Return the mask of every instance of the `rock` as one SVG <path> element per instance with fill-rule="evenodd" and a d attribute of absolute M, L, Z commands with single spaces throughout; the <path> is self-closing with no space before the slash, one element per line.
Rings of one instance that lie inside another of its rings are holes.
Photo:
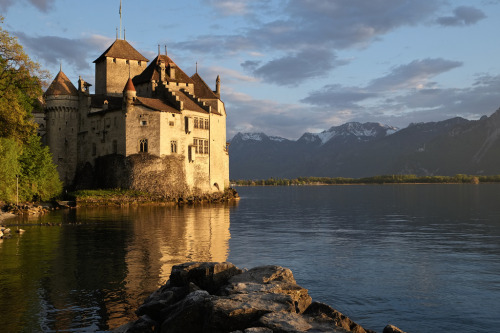
<path fill-rule="evenodd" d="M 406 333 L 397 327 L 392 325 L 388 325 L 384 328 L 383 333 Z"/>
<path fill-rule="evenodd" d="M 122 326 L 114 331 L 122 333 L 143 332 L 178 333 L 251 333 L 316 332 L 346 332 L 365 333 L 374 332 L 365 329 L 326 304 L 313 302 L 306 289 L 298 285 L 289 269 L 278 266 L 264 266 L 253 268 L 245 272 L 228 262 L 219 263 L 209 262 L 192 262 L 174 266 L 169 281 L 163 286 L 151 294 L 136 312 L 139 319 L 130 324 Z"/>
<path fill-rule="evenodd" d="M 218 291 L 219 288 L 226 284 L 231 277 L 240 273 L 243 272 L 231 263 L 224 262 L 220 263 L 201 262 L 192 262 L 174 266 L 170 276 L 170 282 L 172 286 L 179 286 L 177 287 L 187 286 L 190 282 L 207 291 L 212 294 Z"/>
<path fill-rule="evenodd" d="M 304 312 L 311 303 L 312 299 L 308 294 L 308 290 L 297 285 L 291 270 L 277 266 L 262 266 L 250 270 L 234 277 L 229 280 L 230 284 L 223 290 L 228 294 L 248 294 L 263 293 L 286 294 L 290 295 L 295 305 L 295 312 L 300 313 Z"/>
<path fill-rule="evenodd" d="M 211 297 L 207 291 L 202 290 L 198 290 L 187 295 L 185 299 L 177 303 L 171 307 L 171 311 L 167 312 L 168 316 L 161 325 L 161 333 L 196 333 L 203 332 L 206 325 L 206 318 L 209 313 Z"/>
<path fill-rule="evenodd" d="M 272 312 L 274 313 L 269 313 L 263 316 L 259 319 L 259 323 L 266 327 L 271 328 L 273 333 L 292 332 L 301 332 L 306 331 L 312 328 L 312 327 L 301 315 L 294 313 Z"/>
<path fill-rule="evenodd" d="M 253 294 L 251 295 L 241 294 L 219 297 L 213 300 L 212 313 L 209 325 L 212 330 L 242 330 L 246 328 L 251 327 L 258 321 L 260 317 L 268 313 L 275 312 L 295 312 L 294 302 L 289 295 L 277 294 L 265 294 Z"/>
<path fill-rule="evenodd" d="M 305 310 L 304 315 L 308 316 L 312 321 L 320 323 L 324 325 L 325 324 L 342 328 L 350 332 L 357 333 L 375 333 L 372 331 L 366 330 L 362 327 L 354 322 L 349 318 L 338 311 L 327 305 L 323 303 L 318 302 L 314 302 Z"/>

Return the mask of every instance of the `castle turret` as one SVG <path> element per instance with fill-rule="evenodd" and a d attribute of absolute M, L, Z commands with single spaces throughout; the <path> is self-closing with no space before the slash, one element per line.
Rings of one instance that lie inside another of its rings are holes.
<path fill-rule="evenodd" d="M 47 143 L 53 156 L 53 160 L 57 167 L 60 178 L 65 186 L 71 185 L 75 174 L 77 162 L 77 144 L 78 122 L 79 95 L 78 91 L 61 69 L 47 90 L 44 95 L 45 103 L 45 112 L 47 135 Z"/>
<path fill-rule="evenodd" d="M 124 103 L 128 105 L 132 103 L 135 100 L 136 96 L 136 90 L 131 78 L 129 78 L 123 90 L 123 93 Z"/>
<path fill-rule="evenodd" d="M 96 77 L 95 86 L 95 93 L 98 95 L 121 96 L 123 88 L 129 77 L 133 77 L 142 73 L 147 66 L 148 60 L 142 55 L 125 40 L 117 39 L 101 56 L 94 61 Z"/>

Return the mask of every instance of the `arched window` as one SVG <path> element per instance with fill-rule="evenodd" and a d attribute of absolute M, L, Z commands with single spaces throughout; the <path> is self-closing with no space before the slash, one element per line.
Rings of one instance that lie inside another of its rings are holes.
<path fill-rule="evenodd" d="M 148 151 L 148 140 L 146 139 L 141 139 L 140 142 L 140 150 L 138 151 L 147 153 Z"/>

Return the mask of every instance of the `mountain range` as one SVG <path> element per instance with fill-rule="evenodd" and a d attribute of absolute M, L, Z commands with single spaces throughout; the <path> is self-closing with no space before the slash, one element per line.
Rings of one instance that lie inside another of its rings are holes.
<path fill-rule="evenodd" d="M 414 123 L 403 129 L 371 122 L 365 123 L 351 122 L 331 128 L 320 133 L 305 133 L 297 140 L 291 140 L 262 133 L 238 133 L 231 140 L 229 148 L 231 179 L 252 179 L 313 177 L 347 177 L 354 178 L 393 174 L 438 175 L 449 176 L 457 174 L 486 175 L 500 174 L 500 109 L 488 117 L 484 116 L 477 120 L 469 120 L 458 117 L 438 122 Z"/>

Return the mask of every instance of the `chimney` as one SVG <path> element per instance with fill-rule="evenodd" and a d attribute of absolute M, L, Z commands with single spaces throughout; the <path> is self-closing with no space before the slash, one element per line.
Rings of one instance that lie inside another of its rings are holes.
<path fill-rule="evenodd" d="M 221 82 L 220 77 L 218 74 L 216 81 L 216 89 L 215 93 L 220 99 L 220 84 Z"/>

